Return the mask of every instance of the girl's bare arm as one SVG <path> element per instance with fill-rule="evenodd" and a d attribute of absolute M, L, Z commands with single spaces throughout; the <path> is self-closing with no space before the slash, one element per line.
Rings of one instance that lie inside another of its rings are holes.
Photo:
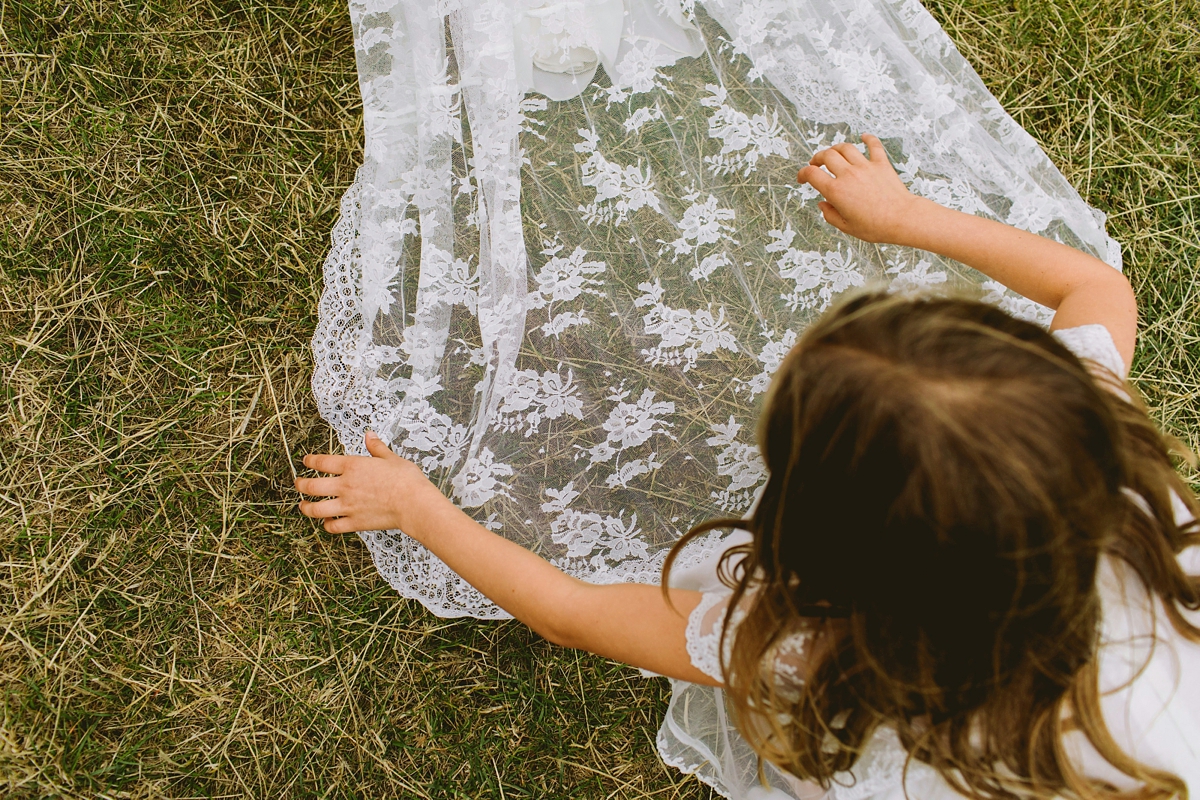
<path fill-rule="evenodd" d="M 819 204 L 826 220 L 839 230 L 870 242 L 905 245 L 941 254 L 974 268 L 1030 299 L 1056 310 L 1052 330 L 1097 322 L 1107 327 L 1126 365 L 1131 364 L 1136 336 L 1137 310 L 1133 291 L 1124 275 L 1096 258 L 1075 249 L 1001 223 L 955 211 L 909 193 L 891 166 L 881 143 L 875 136 L 863 135 L 870 156 L 869 160 L 848 142 L 817 153 L 797 177 L 817 189 L 826 199 Z"/>
<path fill-rule="evenodd" d="M 671 589 L 669 606 L 658 586 L 635 584 L 594 585 L 568 576 L 532 552 L 483 528 L 449 501 L 414 464 L 392 453 L 382 441 L 369 432 L 365 441 L 371 456 L 305 455 L 304 465 L 332 476 L 295 480 L 299 492 L 330 499 L 302 502 L 299 509 L 307 516 L 322 519 L 328 532 L 398 529 L 420 542 L 449 567 L 495 603 L 555 644 L 585 650 L 670 677 L 712 685 L 714 681 L 692 665 L 686 649 L 685 633 L 688 613 L 699 603 L 699 592 Z"/>

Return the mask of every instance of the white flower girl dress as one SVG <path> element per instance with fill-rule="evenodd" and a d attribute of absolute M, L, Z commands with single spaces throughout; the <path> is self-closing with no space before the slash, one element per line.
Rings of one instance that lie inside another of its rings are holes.
<path fill-rule="evenodd" d="M 1133 571 L 1117 559 L 1103 557 L 1097 576 L 1102 612 L 1098 663 L 1102 714 L 1119 747 L 1143 764 L 1178 775 L 1193 793 L 1200 792 L 1200 643 L 1188 640 L 1172 627 L 1160 600 L 1150 597 Z M 828 789 L 802 781 L 764 761 L 760 777 L 759 759 L 731 721 L 721 689 L 672 680 L 672 699 L 656 740 L 663 760 L 713 787 L 722 797 L 740 800 L 965 800 L 932 767 L 909 758 L 893 728 L 884 726 L 870 740 L 852 770 L 839 776 Z M 694 667 L 721 681 L 720 637 L 732 592 L 717 579 L 717 556 L 672 573 L 672 585 L 704 593 L 687 622 L 687 649 Z M 1054 335 L 1078 356 L 1122 376 L 1127 371 L 1108 332 L 1101 324 L 1058 330 Z M 1083 775 L 1105 780 L 1124 791 L 1136 790 L 1138 784 L 1109 765 L 1076 730 L 1065 739 L 1066 749 Z M 1200 575 L 1200 545 L 1181 552 L 1179 560 L 1186 574 Z M 809 639 L 801 632 L 785 643 L 788 658 L 803 659 Z M 1176 520 L 1183 527 L 1193 518 L 1176 497 Z M 1193 625 L 1200 625 L 1200 612 L 1183 612 Z"/>

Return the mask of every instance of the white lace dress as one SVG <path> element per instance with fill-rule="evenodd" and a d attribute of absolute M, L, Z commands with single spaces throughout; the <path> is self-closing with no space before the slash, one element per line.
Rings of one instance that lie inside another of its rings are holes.
<path fill-rule="evenodd" d="M 1150 599 L 1134 573 L 1117 560 L 1104 557 L 1097 578 L 1103 604 L 1100 668 L 1103 714 L 1118 744 L 1142 763 L 1170 771 L 1186 781 L 1192 797 L 1200 796 L 1200 645 L 1181 637 L 1166 619 L 1160 601 Z M 663 761 L 695 776 L 731 800 L 866 800 L 962 800 L 932 768 L 915 761 L 909 765 L 906 786 L 900 785 L 907 755 L 893 729 L 880 728 L 850 774 L 843 775 L 828 791 L 813 783 L 803 782 L 764 762 L 765 786 L 759 780 L 757 756 L 731 723 L 721 689 L 672 680 L 672 699 L 656 740 Z M 717 554 L 672 576 L 673 586 L 704 592 L 701 601 L 688 618 L 687 649 L 695 668 L 722 681 L 718 644 L 731 592 L 716 579 Z M 1098 324 L 1056 331 L 1055 335 L 1076 354 L 1123 377 L 1126 370 L 1107 330 Z M 1129 779 L 1111 768 L 1077 732 L 1065 743 L 1086 775 L 1108 779 L 1120 788 L 1134 788 Z M 1187 574 L 1200 574 L 1200 547 L 1192 547 L 1179 556 Z M 1180 502 L 1175 509 L 1180 523 L 1192 519 Z M 802 637 L 794 642 L 793 652 L 803 649 L 811 641 Z M 1200 613 L 1187 613 L 1193 624 L 1200 624 Z"/>
<path fill-rule="evenodd" d="M 1058 240 L 1120 266 L 1120 251 L 1104 230 L 1103 215 L 1089 208 L 1032 139 L 1004 110 L 917 0 L 350 0 L 364 119 L 364 161 L 344 199 L 324 273 L 319 323 L 313 337 L 315 401 L 348 452 L 361 453 L 368 426 L 413 461 L 480 522 L 589 582 L 656 581 L 665 552 L 691 524 L 714 516 L 744 513 L 766 473 L 750 435 L 769 377 L 805 325 L 847 288 L 871 285 L 899 290 L 956 285 L 1025 317 L 1045 321 L 1048 312 L 961 265 L 929 253 L 856 241 L 822 222 L 815 190 L 795 183 L 797 169 L 822 147 L 876 133 L 913 193 Z M 362 533 L 379 571 L 398 591 L 444 616 L 502 617 L 506 615 L 401 531 Z"/>

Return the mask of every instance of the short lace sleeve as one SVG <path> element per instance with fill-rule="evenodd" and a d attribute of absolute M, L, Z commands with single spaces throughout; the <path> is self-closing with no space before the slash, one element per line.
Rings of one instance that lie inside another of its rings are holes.
<path fill-rule="evenodd" d="M 724 681 L 720 648 L 720 640 L 731 594 L 726 592 L 707 592 L 702 594 L 700 602 L 689 615 L 686 631 L 686 646 L 692 665 L 702 672 L 715 680 Z"/>
<path fill-rule="evenodd" d="M 738 625 L 747 613 L 741 605 L 733 611 L 729 634 L 726 638 L 724 652 L 721 651 L 721 638 L 732 594 L 728 592 L 708 592 L 702 594 L 700 602 L 689 616 L 686 631 L 686 646 L 692 665 L 716 681 L 724 681 L 723 665 L 728 663 Z M 778 688 L 782 691 L 800 686 L 804 681 L 812 649 L 813 633 L 810 629 L 803 627 L 783 637 L 775 646 L 773 670 Z"/>
<path fill-rule="evenodd" d="M 1110 371 L 1122 380 L 1126 377 L 1127 368 L 1107 328 L 1100 324 L 1089 324 L 1057 330 L 1052 335 L 1062 344 L 1079 358 L 1096 364 Z"/>

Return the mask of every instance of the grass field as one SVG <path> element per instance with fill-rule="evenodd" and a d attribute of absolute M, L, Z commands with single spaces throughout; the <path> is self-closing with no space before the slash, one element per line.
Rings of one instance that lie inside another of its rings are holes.
<path fill-rule="evenodd" d="M 708 790 L 660 765 L 652 747 L 667 687 L 605 660 L 552 648 L 518 625 L 438 620 L 385 587 L 356 538 L 327 537 L 295 512 L 290 456 L 334 446 L 309 392 L 311 334 L 328 231 L 361 152 L 360 114 L 349 18 L 340 0 L 50 3 L 0 0 L 0 708 L 0 792 L 7 797 L 254 797 L 703 798 Z M 1108 213 L 1142 304 L 1144 331 L 1133 373 L 1159 420 L 1194 448 L 1200 445 L 1200 0 L 943 0 L 930 7 L 1007 108 L 1029 129 L 1089 201 Z"/>

